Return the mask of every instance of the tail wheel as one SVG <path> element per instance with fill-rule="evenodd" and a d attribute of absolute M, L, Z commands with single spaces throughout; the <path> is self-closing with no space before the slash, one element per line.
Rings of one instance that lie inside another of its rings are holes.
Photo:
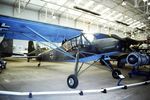
<path fill-rule="evenodd" d="M 3 66 L 0 62 L 0 74 L 2 72 L 2 68 Z"/>
<path fill-rule="evenodd" d="M 3 64 L 2 69 L 6 69 L 7 62 L 5 60 L 4 62 L 4 66 Z"/>
<path fill-rule="evenodd" d="M 119 75 L 121 75 L 121 71 L 117 69 L 114 69 L 112 72 L 112 74 L 113 78 L 118 79 L 119 79 Z"/>
<path fill-rule="evenodd" d="M 69 76 L 68 75 L 67 82 L 68 87 L 73 89 L 77 87 L 78 85 L 78 79 L 76 75 L 73 74 Z"/>

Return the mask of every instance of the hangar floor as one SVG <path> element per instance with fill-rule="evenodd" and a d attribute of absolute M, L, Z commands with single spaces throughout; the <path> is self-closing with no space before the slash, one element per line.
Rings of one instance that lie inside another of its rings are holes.
<path fill-rule="evenodd" d="M 28 62 L 24 59 L 16 59 L 18 60 L 12 59 L 8 59 L 7 69 L 3 71 L 0 75 L 0 90 L 5 90 L 21 92 L 24 91 L 28 92 L 33 91 L 52 91 L 59 90 L 61 91 L 66 90 L 70 90 L 66 84 L 66 80 L 68 76 L 72 73 L 73 73 L 74 67 L 74 63 L 48 63 L 46 62 L 42 63 L 41 67 L 37 67 L 38 62 L 33 61 L 29 62 Z M 78 95 L 63 95 L 59 96 L 55 95 L 39 96 L 33 96 L 33 98 L 29 98 L 25 96 L 21 97 L 22 96 L 8 96 L 0 95 L 0 100 L 99 100 L 97 99 L 106 100 L 150 100 L 149 91 L 150 93 L 150 86 L 148 85 L 144 85 L 146 86 L 141 86 L 129 88 L 126 90 L 120 90 L 110 91 L 106 94 L 101 93 L 97 94 L 92 94 L 80 96 Z M 79 76 L 79 79 L 80 83 L 77 89 L 79 90 L 88 89 L 97 89 L 115 86 L 117 82 L 117 80 L 116 80 L 111 77 L 111 73 L 103 66 L 99 64 L 96 64 L 84 73 Z M 134 78 L 128 78 L 127 73 L 130 69 L 123 69 L 122 71 L 126 78 L 123 82 L 126 84 L 128 84 L 136 82 L 140 82 L 144 80 L 144 78 L 135 76 Z"/>

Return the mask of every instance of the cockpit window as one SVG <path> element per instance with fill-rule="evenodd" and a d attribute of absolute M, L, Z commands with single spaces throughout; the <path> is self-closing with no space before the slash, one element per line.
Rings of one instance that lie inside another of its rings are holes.
<path fill-rule="evenodd" d="M 95 39 L 100 39 L 107 38 L 111 38 L 109 35 L 100 33 L 95 33 L 97 34 L 94 34 Z"/>
<path fill-rule="evenodd" d="M 68 40 L 66 40 L 62 43 L 62 47 L 67 51 L 72 49 L 76 49 L 82 46 L 85 46 L 90 44 L 90 42 L 86 39 L 87 38 L 82 35 L 81 35 L 79 36 L 78 36 Z"/>

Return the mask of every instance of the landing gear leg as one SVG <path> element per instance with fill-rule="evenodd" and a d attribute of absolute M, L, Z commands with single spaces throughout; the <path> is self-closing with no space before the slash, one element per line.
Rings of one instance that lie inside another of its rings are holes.
<path fill-rule="evenodd" d="M 102 63 L 106 63 L 105 64 L 110 70 L 111 68 L 112 73 L 112 77 L 116 79 L 119 79 L 119 75 L 121 75 L 121 71 L 117 69 L 114 69 L 111 64 L 110 61 L 105 61 L 104 58 L 100 60 L 104 62 Z"/>
<path fill-rule="evenodd" d="M 2 69 L 6 69 L 7 62 L 5 61 L 3 61 L 3 65 Z"/>
<path fill-rule="evenodd" d="M 27 58 L 27 62 L 30 62 L 30 58 Z"/>
<path fill-rule="evenodd" d="M 77 52 L 76 57 L 76 62 L 75 67 L 74 74 L 69 75 L 67 79 L 67 83 L 68 87 L 72 88 L 73 89 L 77 87 L 79 83 L 78 78 L 78 72 L 80 71 L 78 71 L 79 57 L 79 52 Z"/>
<path fill-rule="evenodd" d="M 38 66 L 39 68 L 41 64 L 41 61 L 39 61 Z"/>

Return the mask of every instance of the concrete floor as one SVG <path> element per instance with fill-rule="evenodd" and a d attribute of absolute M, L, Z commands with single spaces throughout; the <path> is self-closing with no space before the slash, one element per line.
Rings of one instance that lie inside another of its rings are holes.
<path fill-rule="evenodd" d="M 47 62 L 42 63 L 41 67 L 37 67 L 38 62 L 33 61 L 29 62 L 26 62 L 26 60 L 18 59 L 16 60 L 12 59 L 8 59 L 7 69 L 3 71 L 0 75 L 0 90 L 4 90 L 21 92 L 25 92 L 36 91 L 36 92 L 43 91 L 60 91 L 71 90 L 73 89 L 69 89 L 66 83 L 67 76 L 73 73 L 74 67 L 74 63 L 45 63 Z M 74 95 L 60 95 L 34 96 L 33 98 L 29 98 L 26 96 L 20 97 L 22 96 L 8 96 L 0 95 L 0 100 L 150 100 L 149 91 L 150 93 L 150 86 L 148 85 L 144 85 L 146 86 L 141 86 L 129 88 L 126 90 L 120 90 L 110 91 L 106 94 L 101 93 L 85 95 L 84 96 Z M 95 65 L 79 76 L 79 79 L 80 83 L 77 89 L 77 90 L 92 89 L 98 89 L 115 86 L 117 82 L 117 80 L 113 79 L 110 72 L 103 66 L 98 64 L 96 65 Z M 128 78 L 127 73 L 130 69 L 123 69 L 122 71 L 126 78 L 123 82 L 126 84 L 128 84 L 136 82 L 140 82 L 144 80 L 144 78 L 143 77 L 139 77 L 135 76 L 133 79 Z"/>

